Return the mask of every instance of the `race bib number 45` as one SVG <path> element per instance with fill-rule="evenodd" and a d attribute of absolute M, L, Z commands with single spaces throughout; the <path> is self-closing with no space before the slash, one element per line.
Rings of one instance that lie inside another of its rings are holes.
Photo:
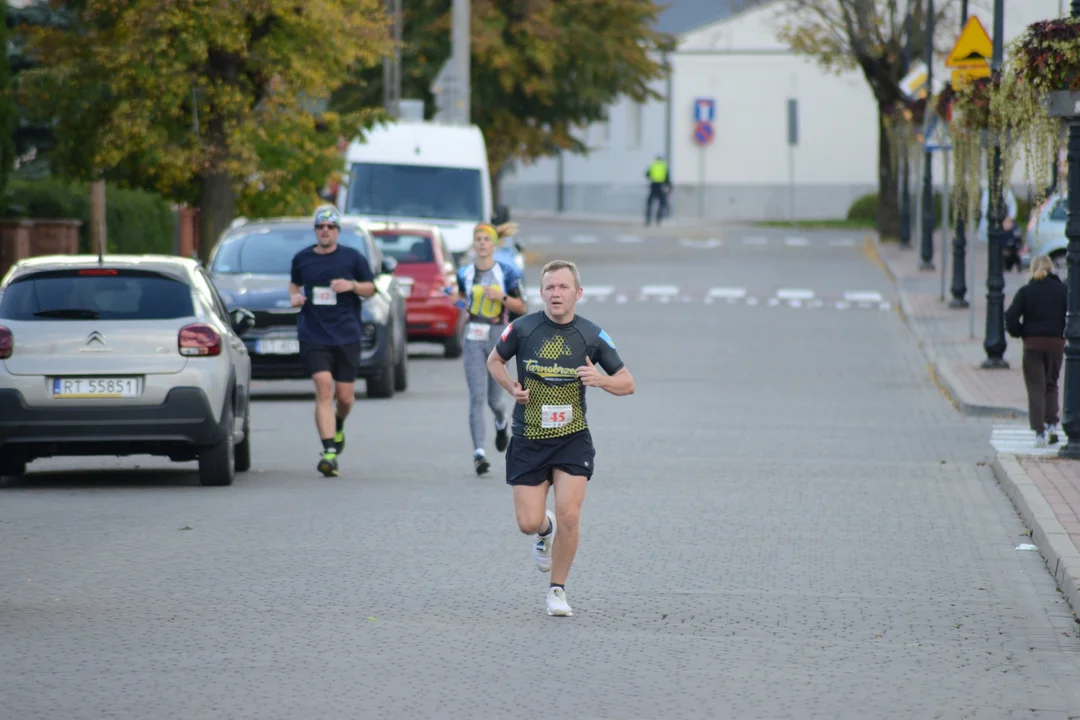
<path fill-rule="evenodd" d="M 558 428 L 568 425 L 573 419 L 573 408 L 569 405 L 542 405 L 541 426 L 545 428 Z"/>
<path fill-rule="evenodd" d="M 316 305 L 336 305 L 337 294 L 328 287 L 313 287 L 312 292 L 312 302 Z"/>

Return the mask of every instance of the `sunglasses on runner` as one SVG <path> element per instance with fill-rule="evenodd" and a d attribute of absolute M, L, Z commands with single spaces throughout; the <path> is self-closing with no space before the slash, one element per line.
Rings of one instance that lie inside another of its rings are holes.
<path fill-rule="evenodd" d="M 319 224 L 315 226 L 317 230 L 321 230 L 338 229 L 338 225 L 330 223 L 322 223 L 324 224 Z"/>

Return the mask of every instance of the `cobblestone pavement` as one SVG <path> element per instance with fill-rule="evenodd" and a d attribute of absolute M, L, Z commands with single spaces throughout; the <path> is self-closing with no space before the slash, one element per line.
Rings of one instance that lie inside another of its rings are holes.
<path fill-rule="evenodd" d="M 589 300 L 580 312 L 608 330 L 638 381 L 638 393 L 625 399 L 590 392 L 589 411 L 599 457 L 583 513 L 581 548 L 567 587 L 574 618 L 550 618 L 542 608 L 547 580 L 531 564 L 529 539 L 517 532 L 499 458 L 486 478 L 473 475 L 461 364 L 416 345 L 409 391 L 386 401 L 359 400 L 337 480 L 318 477 L 311 400 L 305 383 L 261 383 L 254 413 L 254 469 L 231 488 L 198 488 L 192 467 L 147 459 L 38 461 L 27 477 L 0 490 L 0 717 L 27 720 L 183 718 L 496 718 L 560 715 L 587 718 L 1064 718 L 1080 714 L 1080 645 L 1073 616 L 1038 553 L 1017 550 L 1026 529 L 991 472 L 990 420 L 959 413 L 932 382 L 925 358 L 898 313 L 695 303 L 602 303 Z M 857 246 L 829 245 L 823 232 L 810 245 L 716 246 L 557 244 L 535 252 L 531 272 L 558 255 L 580 260 L 586 285 L 813 288 L 874 290 L 893 300 L 891 283 Z"/>

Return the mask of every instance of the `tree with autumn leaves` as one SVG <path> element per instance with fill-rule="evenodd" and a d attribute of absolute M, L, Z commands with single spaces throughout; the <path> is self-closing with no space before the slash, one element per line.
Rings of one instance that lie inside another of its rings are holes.
<path fill-rule="evenodd" d="M 272 211 L 309 205 L 330 172 L 340 163 L 335 150 L 339 136 L 354 137 L 371 118 L 371 109 L 345 114 L 323 112 L 320 105 L 355 67 L 377 64 L 390 46 L 383 0 L 71 0 L 65 4 L 78 18 L 68 27 L 40 27 L 30 30 L 32 47 L 43 65 L 22 79 L 21 98 L 33 113 L 53 116 L 63 141 L 57 162 L 67 175 L 93 180 L 103 178 L 153 188 L 172 198 L 193 200 L 202 209 L 201 237 L 215 239 L 236 214 L 237 205 Z"/>
<path fill-rule="evenodd" d="M 485 134 L 492 177 L 497 178 L 510 161 L 527 162 L 563 151 L 586 153 L 589 149 L 574 135 L 575 129 L 604 119 L 607 108 L 622 96 L 641 102 L 660 97 L 649 85 L 669 72 L 662 56 L 675 48 L 675 38 L 653 30 L 662 6 L 649 0 L 471 0 L 471 118 Z M 435 110 L 430 88 L 444 62 L 450 57 L 451 0 L 407 0 L 404 4 L 402 62 L 402 97 L 424 99 L 428 117 Z M 381 69 L 358 67 L 349 81 L 336 92 L 330 106 L 345 112 L 383 102 L 383 77 Z"/>
<path fill-rule="evenodd" d="M 878 231 L 885 237 L 898 238 L 900 223 L 898 192 L 898 161 L 889 131 L 890 124 L 910 122 L 904 119 L 904 110 L 921 110 L 919 104 L 910 102 L 901 92 L 899 84 L 904 75 L 905 43 L 909 38 L 906 13 L 911 13 L 910 32 L 912 63 L 924 57 L 929 3 L 924 0 L 778 0 L 780 21 L 779 37 L 790 45 L 793 51 L 815 59 L 827 70 L 838 72 L 856 69 L 861 71 L 878 105 L 879 129 L 878 160 Z M 935 27 L 944 29 L 946 19 L 956 16 L 955 0 L 935 0 Z M 767 0 L 750 0 L 759 3 Z"/>
<path fill-rule="evenodd" d="M 82 180 L 104 179 L 123 185 L 149 188 L 202 208 L 202 238 L 215 239 L 238 211 L 257 216 L 309 211 L 326 179 L 341 168 L 339 140 L 358 136 L 382 113 L 382 60 L 391 47 L 384 0 L 51 0 L 50 6 L 71 16 L 71 22 L 20 28 L 40 65 L 21 73 L 17 92 L 25 115 L 56 128 L 57 146 L 51 151 L 53 171 Z M 573 130 L 603 118 L 607 107 L 622 94 L 641 101 L 655 97 L 648 84 L 666 73 L 661 54 L 673 47 L 673 39 L 650 30 L 660 9 L 649 0 L 472 0 L 472 119 L 485 133 L 494 177 L 511 160 L 528 160 L 563 150 L 587 152 Z M 427 89 L 450 52 L 450 0 L 407 0 L 403 60 L 405 95 L 431 98 Z"/>

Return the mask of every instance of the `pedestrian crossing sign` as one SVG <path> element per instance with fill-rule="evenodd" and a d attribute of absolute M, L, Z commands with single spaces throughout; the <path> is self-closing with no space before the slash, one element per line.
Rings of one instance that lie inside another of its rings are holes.
<path fill-rule="evenodd" d="M 963 29 L 946 62 L 946 68 L 976 68 L 989 67 L 989 62 L 993 52 L 993 43 L 979 19 L 973 15 L 968 21 Z"/>

